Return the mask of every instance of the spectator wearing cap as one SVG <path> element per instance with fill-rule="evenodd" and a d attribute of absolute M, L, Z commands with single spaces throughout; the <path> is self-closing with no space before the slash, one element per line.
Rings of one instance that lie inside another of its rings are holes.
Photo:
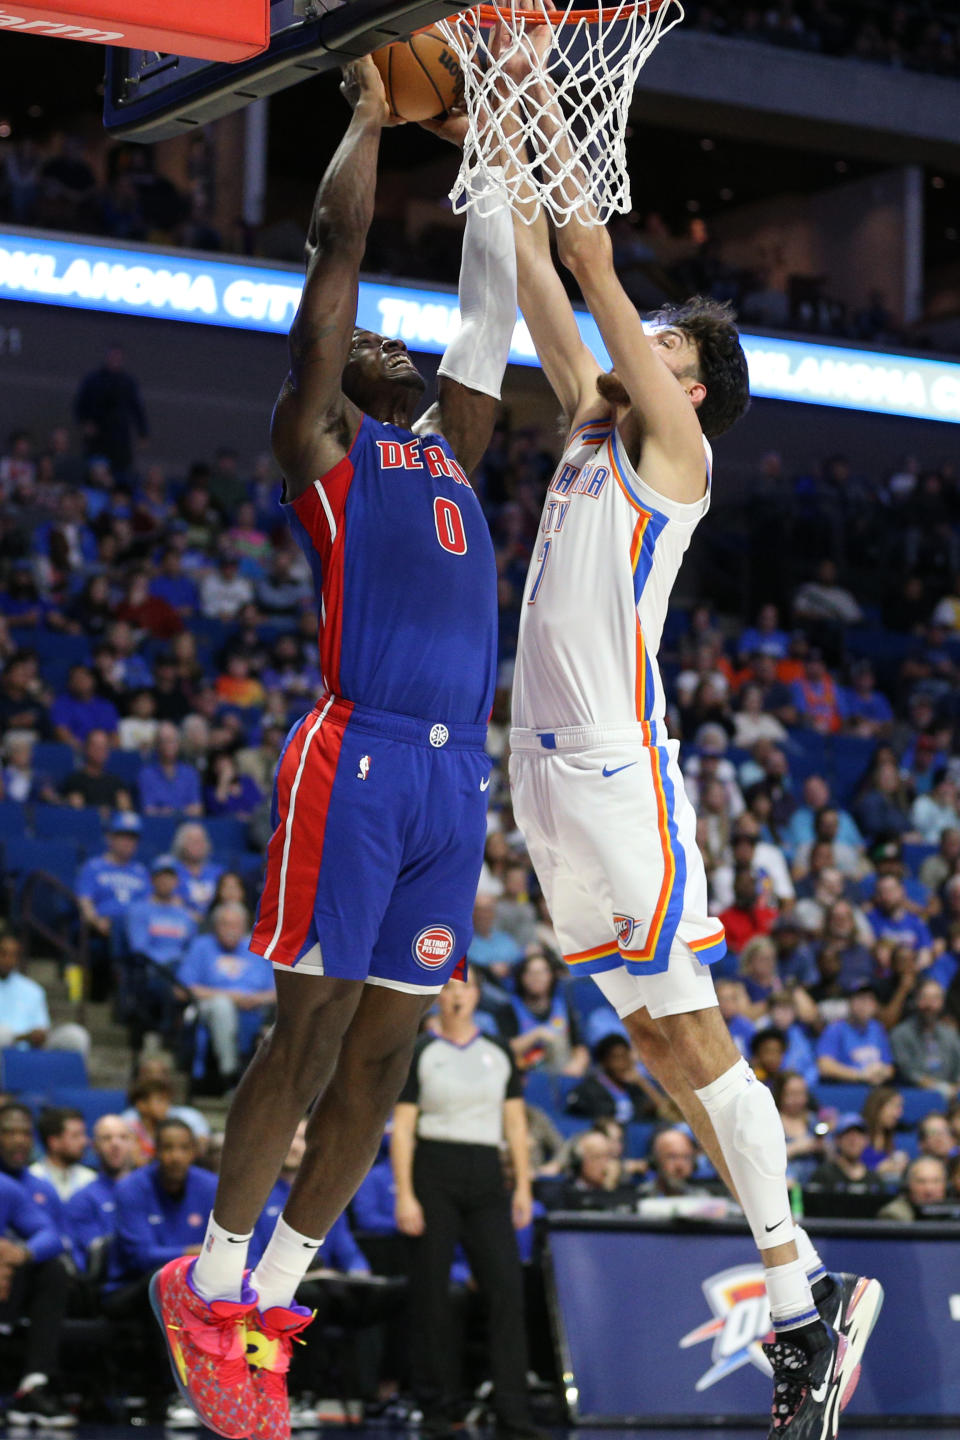
<path fill-rule="evenodd" d="M 831 807 L 832 799 L 830 788 L 826 780 L 817 773 L 807 777 L 803 784 L 803 802 L 792 814 L 783 835 L 784 848 L 791 857 L 802 847 L 812 845 L 816 837 L 816 817 L 823 809 Z M 863 838 L 855 821 L 849 812 L 834 805 L 838 820 L 836 841 L 862 852 Z"/>
<path fill-rule="evenodd" d="M 958 811 L 956 783 L 945 768 L 941 768 L 933 775 L 930 793 L 917 796 L 911 811 L 912 827 L 917 833 L 924 844 L 938 845 L 944 831 L 955 829 L 960 823 L 960 811 Z"/>
<path fill-rule="evenodd" d="M 875 673 L 869 661 L 861 660 L 851 668 L 851 686 L 844 692 L 843 701 L 848 731 L 862 738 L 875 739 L 887 737 L 893 726 L 894 714 L 888 698 L 877 690 Z"/>
<path fill-rule="evenodd" d="M 832 1153 L 811 1174 L 810 1183 L 822 1190 L 833 1193 L 863 1195 L 884 1193 L 883 1181 L 865 1164 L 863 1157 L 868 1144 L 868 1132 L 863 1118 L 855 1113 L 847 1113 L 839 1117 L 831 1135 Z"/>
<path fill-rule="evenodd" d="M 890 874 L 899 881 L 902 886 L 907 909 L 919 915 L 924 915 L 930 905 L 931 893 L 925 883 L 909 874 L 903 859 L 901 842 L 895 838 L 874 845 L 869 857 L 873 869 L 862 878 L 858 886 L 858 898 L 862 904 L 873 900 L 879 878 Z"/>
<path fill-rule="evenodd" d="M 177 862 L 179 879 L 178 894 L 190 914 L 199 922 L 206 914 L 213 900 L 224 866 L 210 859 L 212 847 L 204 825 L 194 822 L 187 822 L 179 827 L 174 838 L 172 853 Z"/>
<path fill-rule="evenodd" d="M 173 815 L 198 816 L 203 813 L 199 775 L 195 767 L 180 758 L 180 736 L 176 725 L 168 721 L 160 722 L 157 731 L 155 762 L 143 766 L 139 779 L 141 807 L 145 815 Z"/>
<path fill-rule="evenodd" d="M 116 810 L 132 810 L 131 793 L 120 779 L 106 769 L 111 750 L 110 736 L 103 729 L 93 729 L 86 735 L 82 747 L 82 762 L 78 768 L 64 778 L 59 787 L 60 796 L 71 806 Z"/>
<path fill-rule="evenodd" d="M 248 945 L 248 917 L 244 906 L 236 902 L 225 902 L 214 908 L 212 933 L 199 935 L 193 940 L 178 971 L 178 982 L 194 999 L 200 1017 L 209 1030 L 211 1044 L 225 1089 L 234 1084 L 239 1074 L 241 1062 L 248 1053 L 275 997 L 272 967 L 268 961 L 250 951 Z"/>
<path fill-rule="evenodd" d="M 912 945 L 916 951 L 918 968 L 926 968 L 932 957 L 933 937 L 925 921 L 908 909 L 903 884 L 894 875 L 885 875 L 878 879 L 875 891 L 873 907 L 867 912 L 866 918 L 876 938 L 888 938 L 894 942 Z"/>
<path fill-rule="evenodd" d="M 22 943 L 13 932 L 1 932 L 0 937 L 0 1049 L 15 1046 L 22 1048 L 72 1050 L 87 1056 L 90 1049 L 90 1035 L 84 1027 L 72 1021 L 52 1027 L 45 992 L 42 986 L 21 972 Z"/>
<path fill-rule="evenodd" d="M 956 1099 L 960 1093 L 960 1040 L 955 1029 L 944 1021 L 944 991 L 936 980 L 924 978 L 916 989 L 914 1004 L 914 1013 L 897 1025 L 891 1035 L 892 1050 L 900 1074 L 908 1084 L 940 1093 L 949 1101 Z"/>
<path fill-rule="evenodd" d="M 119 718 L 116 706 L 97 695 L 93 671 L 89 666 L 78 664 L 70 667 L 66 691 L 55 699 L 50 711 L 50 721 L 54 739 L 80 752 L 87 737 L 94 730 L 104 731 L 111 739 L 116 736 Z"/>
<path fill-rule="evenodd" d="M 134 1017 L 138 1034 L 156 1030 L 169 1039 L 172 1034 L 178 1007 L 177 971 L 196 932 L 196 921 L 188 911 L 179 892 L 179 873 L 177 860 L 170 854 L 155 858 L 151 866 L 151 890 L 149 895 L 131 905 L 125 919 Z"/>
<path fill-rule="evenodd" d="M 929 1156 L 921 1156 L 912 1161 L 905 1172 L 903 1192 L 878 1211 L 877 1219 L 913 1222 L 922 1219 L 925 1207 L 943 1205 L 947 1197 L 947 1168 L 942 1160 Z"/>
<path fill-rule="evenodd" d="M 89 859 L 81 867 L 76 878 L 75 889 L 83 918 L 92 929 L 104 937 L 109 937 L 115 923 L 122 919 L 131 905 L 148 893 L 149 877 L 143 864 L 135 859 L 142 825 L 138 816 L 130 812 L 118 811 L 108 825 L 107 848 L 103 855 Z"/>
<path fill-rule="evenodd" d="M 866 984 L 858 987 L 851 996 L 849 1019 L 836 1021 L 827 1026 L 820 1038 L 817 1049 L 819 1073 L 823 1080 L 881 1085 L 889 1080 L 894 1073 L 893 1056 L 887 1034 L 877 1016 L 879 999 L 873 986 Z"/>
<path fill-rule="evenodd" d="M 732 954 L 738 955 L 749 940 L 755 936 L 769 934 L 777 917 L 777 910 L 763 897 L 760 883 L 747 865 L 735 870 L 733 886 L 733 901 L 731 905 L 720 911 L 719 918 L 725 929 L 728 947 Z"/>
<path fill-rule="evenodd" d="M 816 950 L 805 929 L 793 912 L 788 912 L 775 920 L 771 935 L 777 949 L 777 970 L 784 983 L 805 986 L 816 983 L 819 978 L 816 962 Z"/>
<path fill-rule="evenodd" d="M 807 657 L 801 677 L 794 681 L 791 687 L 791 695 L 800 723 L 822 734 L 837 733 L 843 726 L 842 697 L 838 686 L 826 668 L 821 651 L 812 648 Z"/>

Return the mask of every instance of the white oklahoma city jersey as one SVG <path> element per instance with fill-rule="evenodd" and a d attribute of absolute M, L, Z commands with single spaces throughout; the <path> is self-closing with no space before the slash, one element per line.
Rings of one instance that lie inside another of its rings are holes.
<path fill-rule="evenodd" d="M 649 488 L 634 472 L 617 431 L 606 421 L 587 421 L 572 434 L 546 495 L 535 557 L 527 578 L 521 617 L 513 699 L 513 725 L 523 728 L 621 725 L 665 719 L 665 698 L 656 659 L 673 586 L 696 525 L 709 509 L 711 449 L 704 438 L 708 477 L 706 496 L 691 505 L 672 501 Z"/>
<path fill-rule="evenodd" d="M 673 584 L 695 527 L 709 507 L 710 450 L 705 440 L 708 491 L 698 503 L 680 504 L 654 491 L 636 474 L 611 423 L 592 420 L 574 430 L 550 486 L 524 595 L 514 684 L 511 777 L 513 802 L 566 960 L 576 973 L 603 976 L 621 966 L 643 982 L 643 1002 L 655 1016 L 716 1003 L 707 965 L 726 951 L 722 925 L 707 914 L 707 881 L 695 838 L 696 818 L 684 792 L 676 742 L 667 737 L 664 694 L 656 659 Z M 625 1014 L 639 1002 L 633 992 L 610 997 Z"/>

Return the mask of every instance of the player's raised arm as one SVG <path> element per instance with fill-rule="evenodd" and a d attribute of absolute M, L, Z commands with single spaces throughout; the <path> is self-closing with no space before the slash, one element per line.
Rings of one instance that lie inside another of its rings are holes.
<path fill-rule="evenodd" d="M 275 455 L 294 490 L 335 464 L 346 451 L 360 414 L 341 391 L 341 375 L 350 353 L 357 311 L 359 271 L 373 214 L 380 135 L 390 116 L 380 76 L 368 56 L 345 68 L 342 91 L 354 110 L 347 131 L 328 167 L 317 192 L 306 243 L 306 276 L 301 302 L 289 335 L 290 369 L 274 410 L 271 435 Z"/>

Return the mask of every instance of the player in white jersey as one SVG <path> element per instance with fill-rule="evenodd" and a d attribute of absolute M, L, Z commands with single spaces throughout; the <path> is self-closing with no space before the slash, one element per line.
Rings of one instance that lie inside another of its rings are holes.
<path fill-rule="evenodd" d="M 691 1120 L 743 1207 L 764 1263 L 775 1336 L 767 1351 L 775 1379 L 770 1435 L 800 1440 L 831 1440 L 859 1375 L 859 1360 L 883 1296 L 875 1281 L 827 1275 L 803 1230 L 794 1226 L 787 1192 L 785 1140 L 771 1095 L 741 1058 L 719 1013 L 708 963 L 726 952 L 722 926 L 707 914 L 706 879 L 695 841 L 695 820 L 665 723 L 665 700 L 655 660 L 673 584 L 694 529 L 709 507 L 711 456 L 708 438 L 728 430 L 749 404 L 747 367 L 731 313 L 713 302 L 697 300 L 663 313 L 649 338 L 616 275 L 607 231 L 571 220 L 557 231 L 558 253 L 578 282 L 615 365 L 605 376 L 581 339 L 569 301 L 552 264 L 543 214 L 531 224 L 515 224 L 521 305 L 546 374 L 570 422 L 567 445 L 548 492 L 524 598 L 515 680 L 511 772 L 514 811 L 529 846 L 567 961 L 575 972 L 592 974 Z M 527 91 L 536 113 L 550 121 L 550 95 L 535 80 Z M 554 154 L 563 161 L 563 125 L 553 117 Z"/>

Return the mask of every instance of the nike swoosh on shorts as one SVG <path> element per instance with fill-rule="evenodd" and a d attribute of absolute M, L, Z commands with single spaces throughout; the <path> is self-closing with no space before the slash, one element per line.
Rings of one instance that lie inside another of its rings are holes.
<path fill-rule="evenodd" d="M 605 764 L 602 772 L 603 778 L 609 778 L 637 764 L 637 762 L 631 762 L 609 770 Z"/>
<path fill-rule="evenodd" d="M 480 790 L 485 792 L 488 788 L 490 783 L 490 778 L 488 777 L 480 781 Z"/>

